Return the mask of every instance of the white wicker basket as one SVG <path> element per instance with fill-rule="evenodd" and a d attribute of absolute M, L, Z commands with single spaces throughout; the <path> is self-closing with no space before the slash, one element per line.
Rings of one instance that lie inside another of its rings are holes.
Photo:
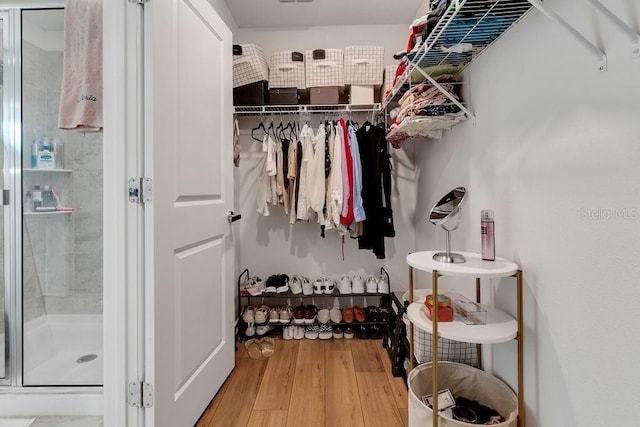
<path fill-rule="evenodd" d="M 269 71 L 266 58 L 262 48 L 254 44 L 244 44 L 240 46 L 242 51 L 242 55 L 236 55 L 236 50 L 234 45 L 233 66 L 233 88 L 269 79 Z"/>
<path fill-rule="evenodd" d="M 321 49 L 313 51 L 307 51 L 305 57 L 306 79 L 306 85 L 308 88 L 317 87 L 323 87 L 336 86 L 341 87 L 345 85 L 344 72 L 344 68 L 343 49 Z M 318 56 L 324 56 L 324 59 L 318 59 Z"/>
<path fill-rule="evenodd" d="M 380 87 L 383 83 L 384 59 L 384 47 L 380 46 L 351 46 L 344 49 L 345 84 L 350 85 L 363 85 Z"/>
<path fill-rule="evenodd" d="M 269 88 L 291 88 L 306 89 L 306 74 L 304 57 L 303 53 L 290 51 L 275 52 L 270 58 L 269 67 Z"/>

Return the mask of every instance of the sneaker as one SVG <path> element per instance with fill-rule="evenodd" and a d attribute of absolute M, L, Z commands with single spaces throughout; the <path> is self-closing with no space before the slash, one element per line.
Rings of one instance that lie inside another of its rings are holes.
<path fill-rule="evenodd" d="M 293 315 L 289 306 L 280 309 L 279 314 L 279 321 L 280 323 L 287 324 L 291 322 Z"/>
<path fill-rule="evenodd" d="M 333 337 L 333 330 L 331 326 L 329 325 L 322 325 L 320 326 L 319 335 L 319 339 L 324 340 L 325 340 L 329 339 Z"/>
<path fill-rule="evenodd" d="M 276 293 L 283 293 L 288 292 L 289 288 L 289 278 L 286 274 L 282 274 L 277 276 L 276 287 Z"/>
<path fill-rule="evenodd" d="M 323 294 L 324 292 L 325 287 L 325 283 L 323 279 L 319 278 L 314 281 L 313 286 L 313 290 L 314 294 Z"/>
<path fill-rule="evenodd" d="M 330 318 L 331 322 L 336 323 L 341 323 L 342 321 L 342 314 L 340 310 L 336 308 L 330 310 Z"/>
<path fill-rule="evenodd" d="M 302 277 L 302 291 L 303 295 L 312 295 L 314 289 L 308 278 L 304 277 Z"/>
<path fill-rule="evenodd" d="M 382 339 L 383 335 L 383 329 L 381 325 L 376 324 L 369 326 L 370 332 L 369 338 L 375 340 Z"/>
<path fill-rule="evenodd" d="M 301 326 L 294 326 L 293 334 L 293 338 L 297 340 L 300 340 L 304 338 L 305 334 L 305 327 Z"/>
<path fill-rule="evenodd" d="M 255 311 L 255 323 L 258 324 L 266 324 L 269 318 L 270 308 L 267 306 L 263 305 Z"/>
<path fill-rule="evenodd" d="M 351 281 L 352 285 L 352 292 L 356 294 L 364 293 L 365 289 L 364 282 L 361 276 L 357 275 L 353 276 Z"/>
<path fill-rule="evenodd" d="M 368 327 L 364 325 L 358 325 L 355 329 L 355 337 L 359 339 L 367 339 L 369 338 L 369 334 Z"/>
<path fill-rule="evenodd" d="M 302 293 L 302 286 L 301 277 L 297 275 L 293 275 L 289 283 L 290 291 L 291 289 L 292 294 L 297 295 Z"/>
<path fill-rule="evenodd" d="M 308 339 L 313 340 L 318 338 L 319 336 L 320 328 L 317 324 L 312 326 L 307 326 L 305 330 L 305 338 Z"/>
<path fill-rule="evenodd" d="M 349 327 L 344 330 L 344 338 L 347 339 L 352 339 L 354 336 L 354 330 L 351 328 Z"/>
<path fill-rule="evenodd" d="M 280 320 L 279 309 L 275 307 L 271 309 L 269 313 L 269 323 L 279 323 Z"/>
<path fill-rule="evenodd" d="M 270 325 L 266 324 L 267 325 L 261 325 L 256 327 L 256 336 L 263 336 L 267 334 L 272 330 L 274 329 L 274 327 Z"/>
<path fill-rule="evenodd" d="M 377 293 L 378 289 L 378 281 L 377 277 L 373 275 L 369 275 L 366 282 L 366 292 L 369 293 Z"/>
<path fill-rule="evenodd" d="M 381 275 L 378 280 L 378 293 L 387 294 L 390 292 L 390 288 L 388 280 L 386 276 L 385 275 Z"/>
<path fill-rule="evenodd" d="M 333 328 L 333 335 L 334 339 L 342 339 L 344 335 L 343 329 L 339 326 L 337 326 Z"/>
<path fill-rule="evenodd" d="M 315 322 L 317 313 L 317 309 L 318 308 L 313 305 L 307 305 L 305 311 L 305 316 L 304 323 L 307 324 L 311 324 Z"/>
<path fill-rule="evenodd" d="M 248 306 L 245 310 L 242 316 L 243 321 L 246 323 L 250 323 L 254 322 L 255 318 L 255 310 L 252 306 Z"/>
<path fill-rule="evenodd" d="M 294 337 L 294 326 L 287 326 L 283 328 L 283 339 L 286 340 L 292 340 Z"/>
<path fill-rule="evenodd" d="M 317 319 L 319 323 L 326 324 L 330 321 L 330 311 L 327 309 L 323 309 L 317 312 Z"/>
<path fill-rule="evenodd" d="M 336 288 L 336 284 L 334 280 L 329 278 L 325 278 L 324 283 L 324 293 L 327 294 L 332 294 Z"/>
<path fill-rule="evenodd" d="M 342 277 L 341 277 L 338 283 L 338 289 L 341 294 L 351 294 L 352 290 L 351 280 L 348 276 L 344 276 Z"/>
<path fill-rule="evenodd" d="M 255 276 L 251 278 L 250 277 L 248 285 L 246 288 L 247 292 L 252 296 L 256 296 L 260 295 L 264 292 L 266 288 L 264 283 L 259 277 Z"/>
<path fill-rule="evenodd" d="M 294 310 L 293 319 L 295 324 L 301 324 L 305 323 L 305 320 L 306 308 L 304 305 L 300 305 Z"/>

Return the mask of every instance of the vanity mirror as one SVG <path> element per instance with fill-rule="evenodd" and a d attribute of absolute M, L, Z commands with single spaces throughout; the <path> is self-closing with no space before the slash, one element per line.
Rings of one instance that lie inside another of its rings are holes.
<path fill-rule="evenodd" d="M 456 230 L 459 226 L 461 221 L 461 217 L 460 213 L 467 197 L 468 191 L 463 187 L 457 187 L 448 193 L 437 202 L 430 211 L 429 220 L 432 224 L 442 227 L 446 232 L 446 251 L 436 253 L 433 257 L 434 260 L 447 263 L 462 263 L 467 260 L 460 254 L 452 253 L 450 249 L 450 232 Z"/>

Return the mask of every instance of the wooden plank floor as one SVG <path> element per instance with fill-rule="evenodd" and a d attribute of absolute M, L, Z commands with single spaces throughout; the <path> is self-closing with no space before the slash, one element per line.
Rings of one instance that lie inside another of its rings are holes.
<path fill-rule="evenodd" d="M 407 409 L 407 392 L 403 379 L 392 377 L 389 357 L 380 340 L 284 340 L 280 339 L 276 341 L 274 356 L 267 359 L 250 360 L 241 344 L 236 355 L 236 367 L 198 422 L 196 427 L 256 426 L 273 427 L 301 426 L 318 427 L 332 426 L 367 427 L 371 426 L 398 427 L 405 426 L 408 418 Z"/>

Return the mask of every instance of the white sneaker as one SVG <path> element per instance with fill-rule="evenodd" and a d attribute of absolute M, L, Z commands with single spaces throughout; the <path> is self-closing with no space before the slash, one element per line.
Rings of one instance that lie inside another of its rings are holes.
<path fill-rule="evenodd" d="M 265 335 L 273 329 L 274 327 L 267 324 L 268 325 L 265 325 L 257 326 L 255 331 L 257 336 L 263 336 Z"/>
<path fill-rule="evenodd" d="M 330 320 L 334 323 L 341 323 L 342 321 L 342 314 L 340 310 L 336 308 L 330 310 Z"/>
<path fill-rule="evenodd" d="M 325 286 L 323 278 L 319 278 L 314 281 L 313 286 L 314 294 L 323 294 L 324 292 Z"/>
<path fill-rule="evenodd" d="M 245 309 L 245 310 L 242 316 L 243 321 L 246 323 L 250 323 L 254 322 L 255 318 L 255 309 L 250 306 Z"/>
<path fill-rule="evenodd" d="M 303 290 L 302 289 L 301 277 L 297 275 L 294 275 L 291 279 L 289 285 L 291 292 L 295 295 L 301 294 Z"/>
<path fill-rule="evenodd" d="M 344 276 L 342 277 L 341 277 L 338 283 L 338 289 L 341 294 L 351 294 L 352 290 L 351 279 L 349 276 Z"/>
<path fill-rule="evenodd" d="M 386 276 L 385 275 L 381 275 L 378 280 L 378 293 L 387 294 L 390 292 L 390 287 Z"/>
<path fill-rule="evenodd" d="M 305 338 L 308 339 L 312 340 L 317 339 L 319 335 L 320 329 L 318 325 L 312 325 L 314 326 L 310 326 L 306 327 L 305 334 Z"/>
<path fill-rule="evenodd" d="M 286 340 L 292 340 L 294 337 L 294 326 L 288 326 L 283 328 L 283 339 Z"/>
<path fill-rule="evenodd" d="M 246 289 L 249 293 L 252 296 L 256 296 L 261 295 L 266 290 L 264 282 L 258 277 L 256 276 L 249 279 L 249 283 Z"/>
<path fill-rule="evenodd" d="M 377 277 L 373 275 L 369 275 L 366 282 L 366 292 L 369 293 L 376 293 L 378 290 L 378 281 Z"/>
<path fill-rule="evenodd" d="M 325 340 L 329 339 L 333 337 L 333 330 L 331 326 L 329 325 L 321 325 L 319 331 L 319 339 L 324 340 Z"/>
<path fill-rule="evenodd" d="M 335 291 L 336 284 L 334 280 L 330 278 L 325 278 L 324 283 L 324 293 L 327 294 L 331 294 Z"/>
<path fill-rule="evenodd" d="M 293 334 L 293 338 L 297 340 L 300 340 L 304 338 L 305 334 L 305 328 L 302 326 L 294 326 Z"/>
<path fill-rule="evenodd" d="M 302 291 L 303 295 L 312 295 L 313 293 L 313 286 L 310 282 L 308 278 L 304 277 L 301 277 L 302 283 Z"/>
<path fill-rule="evenodd" d="M 360 294 L 365 292 L 365 288 L 363 278 L 358 275 L 354 275 L 351 280 L 352 284 L 352 292 L 355 294 Z"/>
<path fill-rule="evenodd" d="M 245 333 L 245 334 L 247 337 L 251 337 L 255 335 L 256 332 L 255 327 L 253 322 L 250 322 L 247 327 Z"/>

